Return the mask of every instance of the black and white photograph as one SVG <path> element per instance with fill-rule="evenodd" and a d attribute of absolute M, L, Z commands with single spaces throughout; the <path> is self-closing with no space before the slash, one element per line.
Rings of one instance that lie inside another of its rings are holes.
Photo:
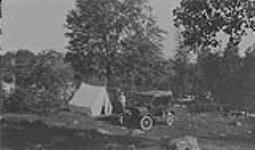
<path fill-rule="evenodd" d="M 255 0 L 0 0 L 0 150 L 255 150 Z"/>

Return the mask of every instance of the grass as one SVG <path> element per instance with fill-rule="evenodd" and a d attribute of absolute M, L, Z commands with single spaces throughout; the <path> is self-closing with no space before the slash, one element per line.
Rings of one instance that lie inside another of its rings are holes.
<path fill-rule="evenodd" d="M 216 112 L 191 112 L 187 110 L 179 110 L 176 114 L 176 121 L 173 127 L 168 127 L 161 125 L 155 125 L 152 130 L 144 133 L 146 134 L 134 135 L 130 134 L 134 129 L 126 129 L 103 119 L 105 117 L 99 118 L 87 117 L 87 116 L 70 112 L 62 112 L 46 116 L 42 116 L 23 114 L 2 114 L 3 118 L 1 121 L 1 135 L 2 141 L 0 144 L 2 149 L 14 150 L 27 149 L 35 150 L 44 149 L 48 150 L 89 149 L 129 149 L 130 145 L 135 145 L 140 150 L 150 149 L 161 150 L 165 149 L 162 145 L 160 138 L 167 136 L 171 139 L 186 135 L 189 135 L 197 137 L 201 148 L 207 150 L 246 150 L 244 149 L 251 150 L 255 149 L 254 142 L 255 144 L 255 120 L 250 118 L 232 118 Z M 232 125 L 232 123 L 240 120 L 241 126 Z M 101 133 L 98 129 L 102 129 L 112 134 Z"/>

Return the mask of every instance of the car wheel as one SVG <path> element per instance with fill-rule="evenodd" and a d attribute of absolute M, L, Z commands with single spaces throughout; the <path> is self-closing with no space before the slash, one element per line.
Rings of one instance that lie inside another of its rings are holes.
<path fill-rule="evenodd" d="M 174 114 L 170 112 L 166 115 L 166 121 L 165 119 L 166 122 L 167 127 L 168 126 L 172 126 L 174 122 Z"/>
<path fill-rule="evenodd" d="M 140 121 L 140 125 L 141 129 L 146 130 L 150 130 L 152 128 L 153 124 L 153 119 L 149 116 L 143 116 Z"/>

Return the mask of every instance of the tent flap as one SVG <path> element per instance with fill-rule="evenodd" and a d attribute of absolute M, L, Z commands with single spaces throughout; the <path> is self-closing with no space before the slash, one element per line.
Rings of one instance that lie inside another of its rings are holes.
<path fill-rule="evenodd" d="M 98 116 L 102 114 L 103 111 L 105 115 L 111 115 L 112 109 L 112 104 L 111 104 L 109 96 L 105 87 L 101 86 L 102 87 L 89 85 L 88 84 L 82 83 L 79 89 L 77 90 L 69 104 L 81 107 L 89 108 L 91 111 L 91 116 Z"/>

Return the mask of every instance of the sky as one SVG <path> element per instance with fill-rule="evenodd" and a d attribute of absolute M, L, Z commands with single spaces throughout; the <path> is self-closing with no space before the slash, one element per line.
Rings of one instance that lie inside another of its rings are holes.
<path fill-rule="evenodd" d="M 65 30 L 63 26 L 65 22 L 65 18 L 67 11 L 74 7 L 74 0 L 3 0 L 3 35 L 2 39 L 3 49 L 6 50 L 28 49 L 33 50 L 35 53 L 44 49 L 54 49 L 60 51 L 64 51 L 67 44 L 67 40 L 64 36 Z M 171 55 L 173 50 L 176 44 L 174 40 L 175 36 L 175 28 L 172 21 L 173 20 L 172 9 L 179 4 L 177 0 L 158 0 L 149 0 L 154 10 L 154 14 L 155 18 L 158 22 L 159 26 L 168 32 L 166 36 L 166 40 L 163 41 L 166 51 L 165 50 L 166 55 Z"/>
<path fill-rule="evenodd" d="M 2 27 L 3 25 L 2 46 L 3 50 L 11 51 L 19 49 L 27 49 L 35 51 L 33 52 L 38 52 L 45 49 L 53 49 L 64 52 L 67 44 L 67 38 L 64 37 L 65 30 L 63 26 L 65 22 L 65 17 L 67 13 L 74 5 L 74 0 L 3 0 L 3 14 Z M 172 11 L 178 4 L 179 0 L 150 0 L 151 5 L 154 10 L 154 15 L 160 27 L 168 32 L 163 43 L 165 50 L 165 54 L 168 56 L 172 56 L 176 47 L 176 35 L 178 31 L 173 25 L 173 18 Z M 241 43 L 241 47 L 246 47 L 254 42 L 255 42 L 255 34 L 249 34 L 245 39 L 246 42 Z"/>

